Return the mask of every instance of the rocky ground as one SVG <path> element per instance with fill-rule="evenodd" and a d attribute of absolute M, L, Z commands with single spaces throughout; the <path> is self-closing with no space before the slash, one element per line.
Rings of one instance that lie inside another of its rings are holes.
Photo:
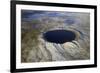
<path fill-rule="evenodd" d="M 37 14 L 33 13 L 33 11 L 28 11 L 31 13 L 30 17 L 27 18 L 26 16 L 24 17 L 22 17 L 21 30 L 21 62 L 37 62 L 60 61 L 77 60 L 85 60 L 90 59 L 90 22 L 89 13 L 79 13 L 61 12 L 55 12 L 56 14 L 55 14 L 56 16 L 53 15 L 53 12 L 48 12 L 42 13 L 44 12 Z M 45 40 L 44 41 L 43 34 L 43 33 L 52 30 L 57 30 L 55 29 L 68 30 L 73 31 L 76 35 L 76 39 L 71 42 L 67 42 L 62 44 L 52 43 Z M 22 14 L 25 14 L 25 11 L 23 11 Z M 40 17 L 36 18 L 37 15 L 42 17 Z M 50 13 L 54 16 L 49 16 L 50 14 Z M 57 13 L 59 15 L 56 15 Z M 26 12 L 27 14 L 27 11 Z"/>

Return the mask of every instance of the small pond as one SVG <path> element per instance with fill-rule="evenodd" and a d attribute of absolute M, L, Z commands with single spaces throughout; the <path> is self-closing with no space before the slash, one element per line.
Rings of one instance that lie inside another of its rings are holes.
<path fill-rule="evenodd" d="M 75 33 L 69 30 L 50 30 L 52 31 L 48 31 L 43 34 L 43 38 L 47 41 L 49 42 L 62 44 L 66 42 L 70 42 L 74 40 L 75 40 L 76 35 L 75 34 Z"/>

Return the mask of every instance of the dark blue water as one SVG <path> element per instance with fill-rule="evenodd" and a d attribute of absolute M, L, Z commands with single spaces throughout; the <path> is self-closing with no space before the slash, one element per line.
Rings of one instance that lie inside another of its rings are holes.
<path fill-rule="evenodd" d="M 62 44 L 66 42 L 70 42 L 75 39 L 76 36 L 75 33 L 71 32 L 73 31 L 63 30 L 52 30 L 54 31 L 49 31 L 43 34 L 44 39 L 49 42 Z"/>

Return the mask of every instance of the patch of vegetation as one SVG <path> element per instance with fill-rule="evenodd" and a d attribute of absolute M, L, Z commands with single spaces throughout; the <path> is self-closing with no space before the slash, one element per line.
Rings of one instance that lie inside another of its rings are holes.
<path fill-rule="evenodd" d="M 25 37 L 22 37 L 21 45 L 22 43 L 21 50 L 21 55 L 22 53 L 21 58 L 22 63 L 23 62 L 27 62 L 27 60 L 29 53 L 32 49 L 36 49 L 38 46 L 39 40 L 38 42 L 38 37 L 40 33 L 40 31 L 35 29 L 34 29 L 30 31 L 23 34 L 21 34 Z"/>
<path fill-rule="evenodd" d="M 40 22 L 41 21 L 35 19 L 31 21 L 33 24 L 39 24 Z"/>
<path fill-rule="evenodd" d="M 29 39 L 36 40 L 39 34 L 40 34 L 40 30 L 34 29 L 31 30 L 27 32 L 22 33 L 22 42 L 27 42 Z"/>

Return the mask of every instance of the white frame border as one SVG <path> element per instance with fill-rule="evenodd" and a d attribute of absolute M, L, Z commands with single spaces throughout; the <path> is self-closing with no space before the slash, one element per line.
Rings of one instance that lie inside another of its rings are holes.
<path fill-rule="evenodd" d="M 26 68 L 33 68 L 48 67 L 62 66 L 66 66 L 81 65 L 94 64 L 94 35 L 93 37 L 94 33 L 94 9 L 88 9 L 82 8 L 78 8 L 64 7 L 57 7 L 47 6 L 43 6 L 29 5 L 18 5 L 17 3 L 16 8 L 16 69 L 20 69 L 21 67 L 21 69 Z M 87 12 L 85 13 L 89 12 L 90 14 L 90 41 L 91 39 L 90 48 L 90 60 L 86 60 L 72 61 L 68 61 L 54 62 L 47 62 L 33 63 L 21 63 L 21 36 L 20 38 L 21 34 L 21 9 L 34 10 L 44 10 L 49 11 L 47 10 L 52 11 L 65 11 L 69 12 L 67 11 L 72 12 Z"/>

